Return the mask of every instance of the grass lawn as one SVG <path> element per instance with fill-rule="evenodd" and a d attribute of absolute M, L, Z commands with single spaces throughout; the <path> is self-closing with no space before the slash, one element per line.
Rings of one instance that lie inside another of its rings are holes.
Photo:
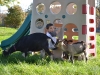
<path fill-rule="evenodd" d="M 73 64 L 67 61 L 59 61 L 61 60 L 54 61 L 50 61 L 49 57 L 46 57 L 46 59 L 41 59 L 38 54 L 33 55 L 35 56 L 29 55 L 30 56 L 26 58 L 26 59 L 22 57 L 21 52 L 16 52 L 12 54 L 8 57 L 2 57 L 2 50 L 0 47 L 0 75 L 100 75 L 100 45 L 99 47 L 100 43 L 100 36 L 97 35 L 97 48 L 96 46 L 97 50 L 97 57 L 93 59 L 88 60 L 88 63 L 86 63 L 82 61 L 75 61 L 75 63 Z M 0 43 L 3 40 L 8 38 L 16 32 L 17 30 L 12 28 L 8 28 L 0 27 Z"/>

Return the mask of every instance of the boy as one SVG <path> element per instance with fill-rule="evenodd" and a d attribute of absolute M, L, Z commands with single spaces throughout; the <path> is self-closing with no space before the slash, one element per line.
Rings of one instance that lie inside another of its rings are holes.
<path fill-rule="evenodd" d="M 60 28 L 56 31 L 52 23 L 50 23 L 46 25 L 46 29 L 47 29 L 46 35 L 52 39 L 55 43 L 56 45 L 57 41 L 57 37 L 56 39 L 58 33 L 60 32 Z M 49 48 L 55 50 L 56 48 L 49 39 Z"/>

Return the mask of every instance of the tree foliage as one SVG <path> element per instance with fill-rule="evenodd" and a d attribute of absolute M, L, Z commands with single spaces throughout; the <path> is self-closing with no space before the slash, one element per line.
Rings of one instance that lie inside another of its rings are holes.
<path fill-rule="evenodd" d="M 100 22 L 100 7 L 97 7 L 96 10 L 96 27 L 98 27 Z"/>
<path fill-rule="evenodd" d="M 96 9 L 96 16 L 99 17 L 100 17 L 100 8 L 98 6 Z"/>
<path fill-rule="evenodd" d="M 24 20 L 26 16 L 25 12 L 23 12 L 22 8 L 20 6 L 16 5 L 15 5 L 12 7 L 8 8 L 7 18 L 6 16 L 4 20 L 5 26 L 9 26 L 12 27 L 17 28 L 21 25 Z"/>
<path fill-rule="evenodd" d="M 8 7 L 10 6 L 8 5 L 15 2 L 19 3 L 18 0 L 0 0 L 0 6 L 4 6 L 4 5 Z"/>

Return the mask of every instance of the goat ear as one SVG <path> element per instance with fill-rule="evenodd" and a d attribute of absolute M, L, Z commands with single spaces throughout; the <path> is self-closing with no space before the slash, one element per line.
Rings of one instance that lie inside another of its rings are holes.
<path fill-rule="evenodd" d="M 81 43 L 84 43 L 84 41 L 81 41 Z"/>
<path fill-rule="evenodd" d="M 73 40 L 69 40 L 68 42 L 73 42 Z"/>
<path fill-rule="evenodd" d="M 83 41 L 80 42 L 84 45 L 87 44 Z"/>
<path fill-rule="evenodd" d="M 62 43 L 63 42 L 65 44 L 69 43 L 68 42 L 67 39 L 63 39 Z"/>
<path fill-rule="evenodd" d="M 68 42 L 66 41 L 69 41 L 65 38 L 65 39 L 62 40 Z"/>

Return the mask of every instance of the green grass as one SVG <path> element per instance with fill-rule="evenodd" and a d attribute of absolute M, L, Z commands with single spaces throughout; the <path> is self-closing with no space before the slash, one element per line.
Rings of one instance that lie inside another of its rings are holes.
<path fill-rule="evenodd" d="M 58 60 L 54 61 L 50 61 L 49 57 L 44 58 L 46 59 L 42 59 L 38 56 L 40 55 L 38 54 L 33 55 L 35 56 L 29 55 L 26 59 L 22 57 L 21 52 L 16 52 L 12 54 L 8 57 L 2 57 L 2 51 L 0 47 L 0 75 L 100 75 L 100 45 L 99 47 L 100 43 L 100 36 L 97 36 L 97 57 L 93 59 L 88 60 L 88 63 L 86 63 L 82 61 L 75 61 L 75 63 L 73 64 L 67 61 L 62 61 Z M 16 32 L 16 29 L 8 28 L 4 28 L 0 27 L 0 41 L 1 41 L 8 38 Z"/>
<path fill-rule="evenodd" d="M 4 27 L 0 27 L 0 43 L 3 39 L 4 40 L 8 38 L 12 36 L 11 35 L 15 33 L 17 30 L 18 29 L 8 28 Z"/>

